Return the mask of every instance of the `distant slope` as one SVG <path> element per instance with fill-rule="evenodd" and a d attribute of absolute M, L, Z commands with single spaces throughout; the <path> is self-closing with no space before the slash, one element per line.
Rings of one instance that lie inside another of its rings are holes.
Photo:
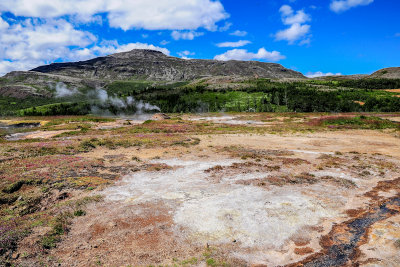
<path fill-rule="evenodd" d="M 0 80 L 0 96 L 5 96 L 23 99 L 30 96 L 35 97 L 51 97 L 53 96 L 51 87 L 55 87 L 58 82 L 61 82 L 69 87 L 80 88 L 86 87 L 93 88 L 105 86 L 105 83 L 99 80 L 93 79 L 87 79 L 58 75 L 37 72 L 29 71 L 13 71 L 2 77 L 3 81 Z"/>
<path fill-rule="evenodd" d="M 357 74 L 353 75 L 342 75 L 326 76 L 316 77 L 312 79 L 319 80 L 358 80 L 366 78 L 368 78 L 369 75 L 367 74 Z"/>
<path fill-rule="evenodd" d="M 385 68 L 377 71 L 370 75 L 368 78 L 377 78 L 396 79 L 400 79 L 400 67 L 392 67 L 390 68 Z"/>
<path fill-rule="evenodd" d="M 66 63 L 55 63 L 33 69 L 32 71 L 46 73 L 75 77 L 84 78 L 112 80 L 126 80 L 137 79 L 165 81 L 190 81 L 198 78 L 220 76 L 234 76 L 264 78 L 274 78 L 278 79 L 289 78 L 305 78 L 302 73 L 285 68 L 281 64 L 250 61 L 231 61 L 199 60 L 195 59 L 189 60 L 168 56 L 158 51 L 136 49 L 131 51 L 111 55 L 80 62 Z"/>

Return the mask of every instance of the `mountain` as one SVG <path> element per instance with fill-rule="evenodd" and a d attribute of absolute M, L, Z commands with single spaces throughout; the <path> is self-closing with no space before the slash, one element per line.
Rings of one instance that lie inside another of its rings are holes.
<path fill-rule="evenodd" d="M 137 49 L 127 52 L 119 53 L 84 61 L 68 63 L 55 63 L 48 65 L 35 68 L 31 71 L 59 75 L 88 79 L 115 80 L 131 80 L 133 79 L 161 81 L 190 81 L 199 78 L 221 76 L 234 76 L 281 79 L 286 78 L 293 78 L 298 79 L 305 78 L 302 73 L 285 68 L 281 64 L 250 61 L 220 61 L 212 60 L 184 59 L 168 56 L 158 51 L 150 50 Z"/>
<path fill-rule="evenodd" d="M 396 79 L 400 79 L 400 67 L 392 67 L 390 68 L 385 68 L 377 71 L 370 75 L 369 78 L 377 78 Z"/>

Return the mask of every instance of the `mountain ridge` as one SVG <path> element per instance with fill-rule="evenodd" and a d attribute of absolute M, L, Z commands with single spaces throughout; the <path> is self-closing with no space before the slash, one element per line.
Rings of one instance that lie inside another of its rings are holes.
<path fill-rule="evenodd" d="M 188 81 L 206 77 L 221 76 L 234 76 L 281 79 L 286 78 L 305 79 L 306 77 L 301 73 L 284 67 L 277 63 L 268 63 L 256 61 L 222 61 L 202 59 L 183 59 L 166 55 L 159 51 L 143 49 L 135 49 L 130 51 L 118 53 L 83 61 L 64 63 L 55 63 L 38 67 L 30 71 L 45 73 L 84 78 L 122 80 L 137 79 L 167 81 Z"/>

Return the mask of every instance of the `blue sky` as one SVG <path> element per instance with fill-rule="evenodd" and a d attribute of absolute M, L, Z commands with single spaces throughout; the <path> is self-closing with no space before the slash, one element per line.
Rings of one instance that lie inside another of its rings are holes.
<path fill-rule="evenodd" d="M 381 68 L 400 65 L 400 23 L 398 19 L 400 8 L 400 0 L 250 0 L 244 1 L 234 0 L 73 0 L 0 0 L 0 76 L 12 70 L 26 70 L 36 66 L 53 62 L 77 61 L 138 48 L 146 48 L 159 50 L 169 55 L 186 58 L 199 58 L 225 60 L 256 60 L 268 62 L 275 62 L 309 75 L 371 73 Z"/>

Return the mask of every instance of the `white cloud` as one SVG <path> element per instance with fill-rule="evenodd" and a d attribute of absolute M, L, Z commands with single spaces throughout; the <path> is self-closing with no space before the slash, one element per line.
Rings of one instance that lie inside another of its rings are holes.
<path fill-rule="evenodd" d="M 224 26 L 223 26 L 218 29 L 221 33 L 222 32 L 229 30 L 230 28 L 233 24 L 229 22 L 225 22 Z"/>
<path fill-rule="evenodd" d="M 9 25 L 5 20 L 4 21 L 0 15 L 0 17 L 0 32 L 8 28 L 9 26 Z"/>
<path fill-rule="evenodd" d="M 2 28 L 2 32 L 0 35 L 0 74 L 4 74 L 12 70 L 26 70 L 41 64 L 44 64 L 62 58 L 68 58 L 72 52 L 71 47 L 74 47 L 75 50 L 86 47 L 97 40 L 91 33 L 74 29 L 70 23 L 64 20 L 54 20 L 52 19 L 44 21 L 40 20 L 26 19 L 26 20 L 10 25 L 6 28 Z"/>
<path fill-rule="evenodd" d="M 230 50 L 224 53 L 225 54 L 218 55 L 213 58 L 216 60 L 224 61 L 233 60 L 241 60 L 246 61 L 253 60 L 257 60 L 278 61 L 286 58 L 285 56 L 281 55 L 281 53 L 277 51 L 268 52 L 265 48 L 260 48 L 257 53 L 251 53 L 244 49 L 236 49 Z"/>
<path fill-rule="evenodd" d="M 116 41 L 104 41 L 100 46 L 96 45 L 89 49 L 87 48 L 77 51 L 76 55 L 75 60 L 80 60 L 92 58 L 97 56 L 101 56 L 130 51 L 134 49 L 147 49 L 159 51 L 167 55 L 170 55 L 170 51 L 168 49 L 152 45 L 153 44 L 142 43 L 136 42 L 138 43 L 132 43 L 121 45 Z M 78 58 L 80 51 L 82 51 L 82 58 Z"/>
<path fill-rule="evenodd" d="M 217 46 L 220 47 L 241 47 L 251 43 L 250 41 L 246 40 L 239 40 L 241 41 L 233 42 L 226 42 L 218 43 Z"/>
<path fill-rule="evenodd" d="M 162 45 L 166 45 L 170 43 L 169 41 L 163 40 L 159 43 Z"/>
<path fill-rule="evenodd" d="M 280 9 L 279 11 L 281 12 L 282 20 L 285 25 L 300 24 L 302 24 L 311 20 L 310 16 L 303 11 L 304 10 L 298 10 L 296 13 L 290 6 L 286 5 L 283 5 Z"/>
<path fill-rule="evenodd" d="M 351 8 L 359 6 L 365 6 L 370 4 L 374 2 L 374 0 L 333 0 L 330 5 L 330 9 L 333 11 L 337 13 L 343 12 Z"/>
<path fill-rule="evenodd" d="M 327 72 L 329 73 L 324 73 L 320 71 L 316 72 L 308 72 L 305 76 L 309 77 L 310 78 L 322 77 L 329 76 L 338 76 L 343 74 L 341 73 L 335 73 Z"/>
<path fill-rule="evenodd" d="M 400 33 L 397 33 L 396 32 L 395 37 L 400 37 Z"/>
<path fill-rule="evenodd" d="M 192 40 L 196 37 L 198 37 L 203 35 L 205 34 L 201 32 L 189 31 L 174 31 L 171 33 L 171 37 L 175 40 L 181 40 L 179 39 L 186 40 Z"/>
<path fill-rule="evenodd" d="M 170 54 L 169 50 L 149 44 L 135 43 L 120 45 L 116 42 L 104 42 L 99 45 L 95 45 L 98 40 L 91 33 L 74 29 L 70 23 L 62 19 L 54 20 L 56 19 L 43 20 L 27 19 L 18 23 L 11 24 L 6 28 L 2 28 L 0 36 L 0 76 L 13 70 L 27 70 L 40 65 L 47 64 L 59 59 L 66 60 L 82 60 L 113 53 L 131 50 L 136 48 L 143 49 L 151 49 L 160 51 L 168 55 Z"/>
<path fill-rule="evenodd" d="M 187 51 L 189 50 L 184 50 L 186 51 L 182 51 L 177 53 L 181 58 L 185 59 L 189 59 L 188 56 L 192 56 L 196 54 L 193 52 Z"/>
<path fill-rule="evenodd" d="M 246 36 L 248 33 L 245 31 L 235 30 L 237 31 L 235 31 L 231 33 L 230 34 L 230 35 L 242 37 Z"/>
<path fill-rule="evenodd" d="M 39 65 L 39 62 L 29 61 L 24 61 L 22 62 L 18 61 L 12 62 L 5 60 L 1 60 L 0 58 L 0 76 L 1 76 L 12 71 L 19 70 L 26 70 L 31 69 Z"/>
<path fill-rule="evenodd" d="M 275 35 L 275 39 L 279 41 L 280 40 L 286 40 L 289 44 L 293 44 L 298 40 L 300 45 L 311 43 L 310 42 L 310 38 L 309 34 L 311 26 L 305 23 L 311 21 L 311 17 L 302 10 L 295 11 L 288 5 L 284 5 L 278 10 L 280 11 L 283 24 L 290 26 L 284 30 L 278 31 Z"/>
<path fill-rule="evenodd" d="M 310 25 L 302 25 L 297 23 L 292 25 L 288 28 L 284 30 L 282 30 L 276 33 L 275 38 L 276 36 L 276 40 L 285 40 L 289 42 L 289 44 L 293 44 L 296 41 L 304 37 L 310 30 Z"/>
<path fill-rule="evenodd" d="M 216 23 L 229 17 L 225 11 L 223 6 L 219 1 L 205 0 L 193 0 L 189 1 L 175 0 L 71 0 L 67 1 L 63 0 L 1 0 L 0 5 L 0 12 L 10 12 L 17 16 L 44 18 L 56 18 L 67 15 L 72 16 L 85 21 L 90 21 L 92 17 L 101 13 L 106 13 L 110 26 L 116 28 L 120 28 L 124 30 L 134 29 L 163 30 L 194 30 L 201 27 L 211 30 L 217 30 Z"/>

